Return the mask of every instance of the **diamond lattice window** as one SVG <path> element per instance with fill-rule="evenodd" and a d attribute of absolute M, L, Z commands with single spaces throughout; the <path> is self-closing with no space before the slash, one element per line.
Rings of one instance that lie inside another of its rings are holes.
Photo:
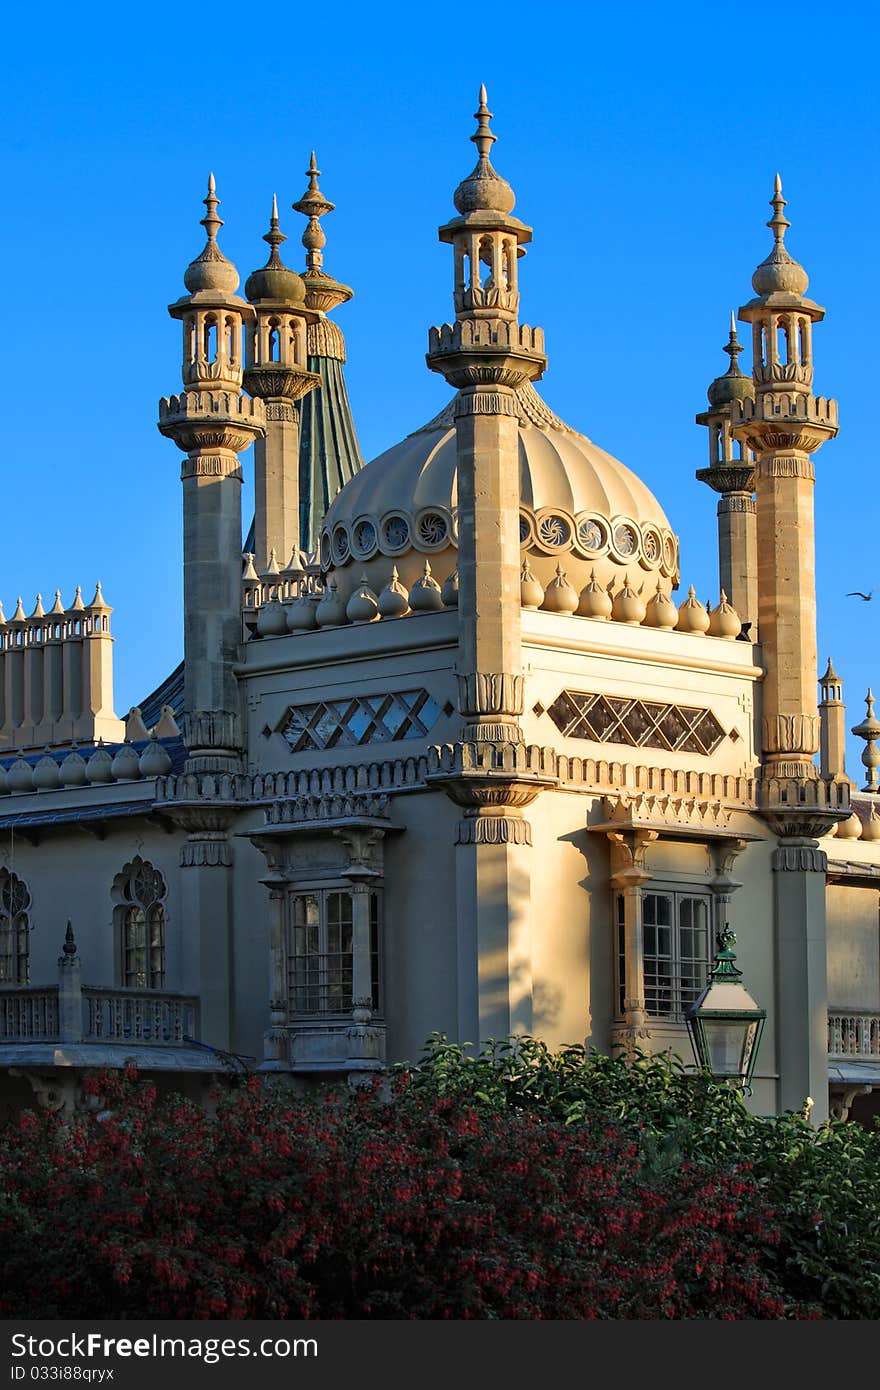
<path fill-rule="evenodd" d="M 441 711 L 439 706 L 424 689 L 386 694 L 360 696 L 291 707 L 281 731 L 293 752 L 413 739 L 426 735 L 434 725 Z"/>
<path fill-rule="evenodd" d="M 654 701 L 615 697 L 592 693 L 564 690 L 546 712 L 563 735 L 593 741 L 708 755 L 714 752 L 724 738 L 724 730 L 710 709 L 664 704 Z"/>

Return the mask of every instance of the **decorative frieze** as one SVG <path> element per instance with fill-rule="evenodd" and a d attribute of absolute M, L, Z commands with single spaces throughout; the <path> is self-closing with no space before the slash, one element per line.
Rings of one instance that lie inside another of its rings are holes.
<path fill-rule="evenodd" d="M 771 456 L 760 461 L 757 468 L 758 474 L 761 478 L 802 478 L 815 482 L 815 468 L 811 458 L 794 456 Z M 779 448 L 792 447 L 794 443 L 790 436 L 784 433 L 768 435 L 763 442 L 766 448 Z"/>

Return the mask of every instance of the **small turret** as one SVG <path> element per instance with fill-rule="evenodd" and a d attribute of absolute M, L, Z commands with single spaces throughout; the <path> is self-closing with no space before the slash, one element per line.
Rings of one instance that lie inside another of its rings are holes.
<path fill-rule="evenodd" d="M 253 545 L 257 566 L 262 572 L 272 548 L 285 555 L 299 548 L 299 464 L 300 418 L 294 403 L 320 384 L 320 376 L 307 368 L 307 328 L 319 315 L 305 307 L 306 289 L 303 279 L 283 264 L 279 250 L 286 238 L 280 230 L 277 203 L 274 195 L 269 230 L 263 237 L 271 249 L 267 265 L 251 274 L 244 288 L 257 316 L 246 332 L 246 368 L 243 381 L 248 392 L 266 402 L 266 433 L 255 445 L 255 515 Z"/>
<path fill-rule="evenodd" d="M 710 409 L 696 415 L 696 423 L 707 427 L 709 438 L 709 466 L 696 471 L 696 478 L 720 494 L 717 511 L 720 587 L 729 594 L 733 607 L 746 622 L 757 624 L 757 555 L 754 454 L 749 447 L 734 439 L 731 433 L 731 414 L 735 403 L 754 399 L 754 382 L 739 369 L 738 358 L 743 349 L 738 339 L 734 315 L 731 311 L 729 339 L 724 348 L 730 359 L 728 370 L 711 382 L 707 394 Z"/>
<path fill-rule="evenodd" d="M 191 770 L 221 770 L 236 764 L 241 745 L 240 698 L 234 671 L 240 637 L 241 585 L 241 466 L 238 455 L 266 431 L 263 401 L 243 396 L 242 336 L 245 324 L 253 324 L 256 310 L 235 295 L 239 274 L 218 248 L 215 235 L 222 224 L 216 214 L 217 198 L 212 174 L 205 201 L 208 244 L 183 277 L 190 293 L 169 306 L 169 314 L 183 324 L 183 394 L 160 400 L 158 429 L 187 455 L 181 470 L 184 499 L 184 642 L 185 650 L 184 733 Z"/>

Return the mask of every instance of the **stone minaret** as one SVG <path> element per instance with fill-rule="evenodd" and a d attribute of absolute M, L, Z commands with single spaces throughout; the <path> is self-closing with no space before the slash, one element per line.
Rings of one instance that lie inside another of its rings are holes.
<path fill-rule="evenodd" d="M 751 623 L 751 640 L 757 640 L 757 548 L 754 458 L 750 449 L 731 436 L 731 409 L 734 401 L 753 400 L 755 392 L 752 379 L 740 370 L 737 359 L 743 350 L 738 340 L 734 317 L 732 312 L 729 341 L 724 350 L 731 358 L 728 370 L 712 382 L 708 389 L 709 410 L 697 415 L 696 422 L 707 427 L 709 434 L 709 466 L 696 472 L 696 477 L 721 495 L 717 507 L 720 585 L 743 623 Z"/>
<path fill-rule="evenodd" d="M 751 278 L 757 296 L 739 310 L 739 319 L 752 325 L 755 400 L 743 399 L 733 407 L 732 434 L 756 455 L 758 574 L 758 622 L 766 669 L 763 685 L 763 756 L 765 780 L 782 779 L 795 785 L 816 781 L 819 773 L 812 760 L 819 749 L 814 536 L 814 468 L 811 455 L 837 432 L 837 402 L 813 396 L 812 324 L 821 320 L 825 310 L 805 296 L 809 277 L 783 245 L 788 222 L 783 213 L 785 202 L 777 174 L 769 225 L 774 235 L 774 248 Z"/>
<path fill-rule="evenodd" d="M 183 393 L 160 401 L 159 429 L 188 455 L 182 464 L 184 544 L 184 639 L 185 661 L 184 733 L 191 770 L 222 770 L 238 766 L 242 742 L 239 687 L 233 670 L 240 638 L 241 588 L 241 463 L 237 455 L 264 434 L 264 402 L 242 394 L 242 337 L 244 324 L 254 322 L 255 311 L 234 293 L 239 283 L 238 271 L 217 246 L 216 235 L 221 224 L 212 174 L 205 199 L 207 243 L 200 256 L 188 266 L 183 280 L 189 293 L 169 306 L 169 314 L 183 324 Z"/>
<path fill-rule="evenodd" d="M 827 780 L 848 780 L 845 769 L 846 743 L 845 705 L 842 693 L 842 682 L 829 658 L 826 670 L 819 682 L 821 697 L 819 704 L 820 730 L 820 776 Z"/>
<path fill-rule="evenodd" d="M 828 1051 L 827 1036 L 826 855 L 818 839 L 849 812 L 849 783 L 821 778 L 813 759 L 820 746 L 817 696 L 816 603 L 814 549 L 814 469 L 811 455 L 837 432 L 837 403 L 813 396 L 812 326 L 824 316 L 824 310 L 805 296 L 809 276 L 785 248 L 785 202 L 777 174 L 772 206 L 773 249 L 751 278 L 757 296 L 739 310 L 740 319 L 752 325 L 755 397 L 732 404 L 732 434 L 755 453 L 758 563 L 758 624 L 765 668 L 758 810 L 779 838 L 773 854 L 776 985 L 776 1068 L 780 1076 L 778 1109 L 799 1109 L 808 1095 L 815 1100 L 813 1119 L 818 1124 L 827 1116 Z"/>
<path fill-rule="evenodd" d="M 306 307 L 315 313 L 308 329 L 308 368 L 317 374 L 320 385 L 304 399 L 301 406 L 300 483 L 301 543 L 308 552 L 316 549 L 324 515 L 336 493 L 363 465 L 348 398 L 343 369 L 346 358 L 344 337 L 338 325 L 326 315 L 353 298 L 353 290 L 330 276 L 323 268 L 323 250 L 327 239 L 319 220 L 336 208 L 325 196 L 318 184 L 320 173 L 313 150 L 306 175 L 309 181 L 304 195 L 291 207 L 309 220 L 301 240 L 306 251 L 306 267 L 301 276 L 306 288 Z"/>
<path fill-rule="evenodd" d="M 464 739 L 474 741 L 521 741 L 519 721 L 523 706 L 520 642 L 520 490 L 517 388 L 541 377 L 546 366 L 542 331 L 518 325 L 518 258 L 532 230 L 510 215 L 516 198 L 511 186 L 493 170 L 488 154 L 496 138 L 490 130 L 485 88 L 481 88 L 474 141 L 480 154 L 476 167 L 455 191 L 454 202 L 460 215 L 439 229 L 440 239 L 453 245 L 455 323 L 430 329 L 428 364 L 458 390 L 455 407 L 458 466 L 458 528 L 460 641 L 459 704 L 465 722 Z"/>
<path fill-rule="evenodd" d="M 246 331 L 246 365 L 243 382 L 250 394 L 265 401 L 266 435 L 257 439 L 254 450 L 255 488 L 254 554 L 257 571 L 265 574 L 273 550 L 280 569 L 291 560 L 298 567 L 300 559 L 300 507 L 299 482 L 300 420 L 296 402 L 320 383 L 320 377 L 307 369 L 307 327 L 319 316 L 305 307 L 306 289 L 302 278 L 283 264 L 278 250 L 286 238 L 279 228 L 277 202 L 274 196 L 269 231 L 263 238 L 271 246 L 268 263 L 247 278 L 245 294 L 257 315 Z"/>
<path fill-rule="evenodd" d="M 462 730 L 453 750 L 455 767 L 437 776 L 451 800 L 465 811 L 456 832 L 457 1027 L 459 1040 L 475 1042 L 533 1028 L 532 915 L 530 896 L 530 825 L 521 812 L 552 779 L 538 776 L 529 762 L 520 726 L 525 694 L 521 650 L 519 405 L 516 390 L 541 376 L 545 367 L 542 331 L 518 325 L 517 261 L 532 231 L 512 215 L 514 191 L 493 169 L 488 156 L 494 139 L 483 87 L 476 115 L 478 163 L 453 196 L 459 215 L 440 229 L 440 239 L 453 245 L 455 321 L 430 330 L 428 364 L 458 390 L 453 403 L 457 453 L 459 599 L 458 685 Z"/>

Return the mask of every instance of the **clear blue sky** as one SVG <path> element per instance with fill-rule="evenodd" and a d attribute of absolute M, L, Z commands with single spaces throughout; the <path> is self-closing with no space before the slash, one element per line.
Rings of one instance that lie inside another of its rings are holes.
<path fill-rule="evenodd" d="M 493 9 L 392 3 L 301 7 L 60 5 L 51 2 L 6 14 L 3 89 L 4 168 L 0 246 L 6 281 L 3 368 L 7 406 L 0 592 L 8 616 L 20 591 L 27 611 L 60 586 L 67 604 L 78 581 L 88 599 L 99 577 L 114 613 L 117 712 L 123 713 L 175 666 L 182 653 L 179 453 L 154 427 L 158 398 L 179 388 L 180 339 L 165 307 L 182 292 L 182 271 L 203 245 L 201 200 L 208 171 L 215 171 L 225 222 L 220 242 L 243 276 L 262 262 L 271 194 L 278 191 L 288 263 L 300 268 L 302 220 L 291 212 L 313 146 L 336 212 L 326 219 L 326 268 L 357 292 L 336 316 L 349 342 L 348 384 L 363 452 L 369 460 L 442 406 L 448 389 L 424 367 L 427 328 L 451 313 L 451 252 L 436 241 L 436 227 L 452 214 L 451 192 L 474 162 L 471 115 L 480 81 L 486 82 L 498 138 L 493 161 L 518 192 L 517 212 L 536 232 L 521 272 L 522 318 L 545 328 L 551 366 L 540 389 L 554 410 L 638 472 L 657 494 L 681 539 L 682 581 L 704 597 L 717 591 L 715 496 L 692 478 L 706 460 L 705 432 L 692 423 L 710 379 L 724 368 L 728 311 L 750 298 L 750 273 L 770 248 L 768 201 L 777 167 L 783 176 L 792 251 L 810 272 L 812 295 L 829 311 L 815 335 L 816 391 L 840 399 L 841 436 L 818 455 L 816 504 L 820 663 L 833 654 L 855 724 L 868 683 L 880 686 L 880 562 L 876 542 L 878 128 L 875 59 L 880 26 L 874 6 L 801 4 L 788 13 L 702 5 L 511 4 Z M 843 595 L 877 587 L 871 605 Z M 861 778 L 857 740 L 848 771 Z"/>

